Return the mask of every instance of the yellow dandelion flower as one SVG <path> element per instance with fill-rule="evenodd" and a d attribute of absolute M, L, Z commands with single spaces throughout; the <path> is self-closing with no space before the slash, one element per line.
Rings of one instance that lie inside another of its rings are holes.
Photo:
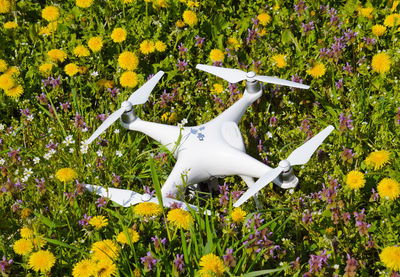
<path fill-rule="evenodd" d="M 223 61 L 225 56 L 223 52 L 219 49 L 212 49 L 210 52 L 210 58 L 212 62 L 221 62 Z"/>
<path fill-rule="evenodd" d="M 112 31 L 111 38 L 115 43 L 119 43 L 125 41 L 127 36 L 127 31 L 123 28 L 116 28 Z"/>
<path fill-rule="evenodd" d="M 362 8 L 360 9 L 360 13 L 361 15 L 370 19 L 372 18 L 372 13 L 373 9 L 372 7 L 368 7 L 366 8 Z"/>
<path fill-rule="evenodd" d="M 196 13 L 192 12 L 194 11 L 186 10 L 183 14 L 183 19 L 186 24 L 192 27 L 198 23 L 198 19 Z"/>
<path fill-rule="evenodd" d="M 128 229 L 127 231 L 129 235 L 130 239 L 132 243 L 137 243 L 135 242 L 139 241 L 139 236 L 138 232 L 132 229 Z M 122 244 L 128 244 L 129 242 L 127 237 L 124 231 L 123 231 L 119 233 L 116 239 L 117 241 L 118 242 Z"/>
<path fill-rule="evenodd" d="M 17 67 L 13 66 L 12 66 L 8 68 L 6 72 L 3 73 L 6 74 L 10 76 L 18 76 L 20 73 L 19 69 Z"/>
<path fill-rule="evenodd" d="M 153 5 L 157 6 L 155 7 L 163 8 L 167 8 L 168 6 L 168 2 L 165 0 L 155 0 L 155 2 L 153 2 Z"/>
<path fill-rule="evenodd" d="M 10 1 L 6 0 L 0 0 L 0 14 L 5 13 L 6 13 L 10 12 L 11 8 L 11 4 Z"/>
<path fill-rule="evenodd" d="M 62 62 L 66 59 L 67 55 L 63 50 L 55 49 L 53 49 L 49 51 L 48 50 L 47 54 L 52 61 L 57 62 Z"/>
<path fill-rule="evenodd" d="M 5 23 L 4 23 L 3 27 L 6 29 L 13 29 L 18 27 L 18 24 L 16 22 L 10 21 Z"/>
<path fill-rule="evenodd" d="M 42 11 L 42 18 L 43 18 L 48 21 L 51 22 L 51 21 L 55 21 L 59 18 L 60 14 L 58 7 L 54 6 L 46 6 Z"/>
<path fill-rule="evenodd" d="M 79 66 L 78 70 L 79 74 L 85 74 L 87 71 L 87 67 L 85 66 Z"/>
<path fill-rule="evenodd" d="M 393 12 L 395 10 L 396 10 L 397 7 L 400 2 L 400 1 L 393 1 L 393 3 L 392 7 L 390 11 Z"/>
<path fill-rule="evenodd" d="M 386 150 L 379 150 L 381 151 L 376 151 L 369 154 L 366 159 L 365 161 L 368 166 L 373 166 L 375 171 L 383 167 L 386 164 L 391 162 L 389 162 L 390 156 L 390 152 Z"/>
<path fill-rule="evenodd" d="M 137 86 L 138 82 L 137 74 L 135 72 L 131 71 L 127 71 L 123 73 L 122 74 L 119 80 L 122 87 L 126 87 L 133 88 Z"/>
<path fill-rule="evenodd" d="M 7 62 L 5 60 L 1 59 L 0 60 L 0 72 L 5 72 L 7 70 L 8 66 Z"/>
<path fill-rule="evenodd" d="M 378 53 L 373 56 L 371 64 L 373 70 L 378 73 L 382 74 L 387 72 L 390 68 L 391 62 L 389 55 L 383 52 L 379 53 Z"/>
<path fill-rule="evenodd" d="M 155 47 L 153 42 L 152 41 L 144 40 L 140 45 L 140 50 L 143 54 L 148 55 L 146 54 L 153 53 L 155 51 Z"/>
<path fill-rule="evenodd" d="M 176 24 L 175 22 L 176 27 L 181 28 L 183 28 L 185 25 L 184 21 L 180 20 L 177 20 Z"/>
<path fill-rule="evenodd" d="M 20 234 L 22 238 L 26 238 L 26 239 L 34 237 L 33 236 L 33 232 L 30 228 L 26 227 L 24 227 L 20 229 Z"/>
<path fill-rule="evenodd" d="M 22 86 L 20 85 L 18 85 L 10 89 L 6 90 L 5 89 L 5 93 L 8 97 L 17 98 L 18 98 L 23 94 L 24 90 Z"/>
<path fill-rule="evenodd" d="M 316 63 L 312 68 L 307 70 L 307 73 L 313 77 L 315 78 L 319 78 L 323 76 L 325 74 L 326 70 L 326 69 L 325 65 L 321 63 Z"/>
<path fill-rule="evenodd" d="M 31 210 L 28 208 L 24 208 L 21 212 L 21 219 L 23 220 L 27 218 L 31 214 Z"/>
<path fill-rule="evenodd" d="M 89 7 L 93 4 L 93 0 L 76 0 L 76 5 L 81 8 L 87 8 Z"/>
<path fill-rule="evenodd" d="M 161 117 L 161 121 L 163 122 L 166 122 L 168 119 L 170 115 L 170 112 L 168 112 L 164 113 Z"/>
<path fill-rule="evenodd" d="M 386 27 L 382 25 L 378 24 L 377 24 L 372 27 L 372 32 L 375 36 L 379 37 L 385 34 L 386 30 Z"/>
<path fill-rule="evenodd" d="M 387 16 L 386 17 L 384 21 L 384 25 L 388 27 L 394 27 L 400 24 L 400 14 L 391 14 Z"/>
<path fill-rule="evenodd" d="M 101 37 L 93 37 L 89 39 L 88 44 L 89 48 L 94 52 L 98 52 L 102 49 L 103 45 L 103 42 Z"/>
<path fill-rule="evenodd" d="M 67 182 L 71 181 L 76 178 L 77 178 L 77 175 L 75 171 L 71 168 L 62 168 L 56 172 L 56 178 L 62 182 Z"/>
<path fill-rule="evenodd" d="M 171 113 L 170 117 L 168 119 L 168 123 L 169 123 L 171 124 L 176 122 L 177 118 L 177 113 L 173 112 L 174 113 Z"/>
<path fill-rule="evenodd" d="M 243 222 L 246 216 L 246 212 L 244 211 L 239 207 L 236 207 L 231 213 L 231 217 L 233 222 L 238 224 Z"/>
<path fill-rule="evenodd" d="M 33 245 L 31 241 L 27 239 L 23 238 L 21 239 L 20 239 L 14 243 L 13 248 L 14 252 L 19 255 L 25 255 L 31 252 L 33 248 Z"/>
<path fill-rule="evenodd" d="M 258 15 L 257 18 L 259 21 L 261 25 L 266 26 L 269 22 L 270 24 L 271 18 L 271 16 L 269 14 L 265 13 L 262 13 Z"/>
<path fill-rule="evenodd" d="M 89 277 L 94 275 L 95 273 L 95 269 L 96 265 L 92 260 L 88 259 L 84 259 L 74 265 L 72 272 L 73 277 Z"/>
<path fill-rule="evenodd" d="M 381 197 L 387 199 L 393 200 L 397 198 L 399 196 L 400 192 L 400 185 L 396 180 L 389 178 L 383 178 L 379 183 L 377 187 L 378 192 Z"/>
<path fill-rule="evenodd" d="M 386 246 L 379 255 L 380 259 L 385 266 L 390 269 L 396 271 L 400 271 L 400 247 L 396 246 Z"/>
<path fill-rule="evenodd" d="M 124 51 L 119 55 L 118 62 L 119 66 L 123 69 L 130 70 L 134 70 L 137 68 L 139 61 L 136 55 L 132 52 L 128 51 Z"/>
<path fill-rule="evenodd" d="M 5 73 L 0 76 L 0 88 L 4 90 L 8 90 L 12 88 L 15 84 L 14 79 L 8 74 Z"/>
<path fill-rule="evenodd" d="M 199 2 L 195 2 L 190 0 L 187 2 L 187 6 L 191 8 L 194 7 L 199 7 L 200 5 L 200 3 Z"/>
<path fill-rule="evenodd" d="M 48 272 L 54 265 L 56 260 L 55 257 L 50 251 L 46 250 L 39 250 L 39 251 L 32 254 L 29 259 L 29 267 L 33 269 L 33 270 L 37 272 L 39 271 L 44 272 Z"/>
<path fill-rule="evenodd" d="M 52 68 L 53 68 L 53 64 L 49 63 L 45 63 L 41 65 L 40 64 L 39 70 L 42 74 L 46 76 L 51 74 Z"/>
<path fill-rule="evenodd" d="M 213 84 L 213 87 L 212 92 L 215 94 L 219 94 L 223 91 L 224 87 L 220 84 Z"/>
<path fill-rule="evenodd" d="M 218 277 L 222 276 L 225 271 L 223 260 L 214 254 L 211 253 L 206 255 L 201 258 L 199 264 L 201 268 L 200 271 L 200 276 L 214 276 L 214 275 Z"/>
<path fill-rule="evenodd" d="M 90 53 L 88 49 L 84 46 L 82 45 L 78 45 L 80 46 L 75 47 L 73 51 L 73 54 L 78 57 L 86 57 L 90 55 Z"/>
<path fill-rule="evenodd" d="M 362 172 L 353 170 L 348 173 L 346 177 L 346 184 L 352 189 L 359 189 L 365 186 L 366 181 Z"/>
<path fill-rule="evenodd" d="M 100 216 L 96 216 L 92 217 L 89 221 L 89 224 L 95 228 L 97 230 L 101 229 L 102 227 L 106 227 L 108 224 L 108 219 L 103 216 L 102 216 L 98 215 Z"/>
<path fill-rule="evenodd" d="M 114 82 L 113 80 L 101 79 L 97 82 L 97 85 L 103 88 L 113 88 L 114 86 Z"/>
<path fill-rule="evenodd" d="M 164 42 L 160 41 L 157 41 L 155 44 L 155 49 L 159 52 L 164 52 L 166 50 L 167 46 Z"/>
<path fill-rule="evenodd" d="M 229 37 L 227 41 L 227 44 L 228 48 L 232 50 L 236 50 L 236 51 L 240 48 L 240 44 L 237 38 L 233 37 Z"/>
<path fill-rule="evenodd" d="M 92 254 L 94 258 L 99 260 L 108 259 L 114 260 L 115 259 L 119 256 L 118 247 L 114 242 L 109 239 L 108 239 L 96 242 L 92 245 L 91 251 L 93 252 Z"/>
<path fill-rule="evenodd" d="M 167 215 L 167 219 L 174 225 L 179 228 L 181 228 L 187 230 L 189 229 L 190 225 L 190 224 L 193 220 L 193 218 L 189 212 L 178 208 L 179 209 L 174 209 L 169 211 Z"/>
<path fill-rule="evenodd" d="M 133 3 L 133 0 L 122 0 L 122 3 L 125 4 L 129 4 Z"/>
<path fill-rule="evenodd" d="M 134 207 L 134 213 L 140 216 L 155 216 L 160 215 L 162 211 L 159 205 L 154 203 L 148 202 L 142 202 L 144 203 L 140 203 Z"/>
<path fill-rule="evenodd" d="M 287 65 L 286 63 L 286 59 L 285 61 L 286 56 L 282 54 L 275 54 L 271 59 L 275 65 L 279 68 L 283 68 Z"/>
<path fill-rule="evenodd" d="M 102 277 L 108 277 L 115 276 L 116 274 L 116 266 L 112 261 L 108 260 L 100 260 L 96 265 L 95 272 L 95 276 Z"/>
<path fill-rule="evenodd" d="M 72 63 L 68 63 L 70 64 L 67 64 L 64 68 L 65 73 L 69 76 L 71 77 L 77 74 L 79 70 L 79 68 L 76 64 Z"/>
<path fill-rule="evenodd" d="M 47 243 L 48 242 L 43 239 L 39 237 L 36 237 L 32 239 L 33 244 L 35 247 L 36 248 L 40 248 L 44 247 Z"/>

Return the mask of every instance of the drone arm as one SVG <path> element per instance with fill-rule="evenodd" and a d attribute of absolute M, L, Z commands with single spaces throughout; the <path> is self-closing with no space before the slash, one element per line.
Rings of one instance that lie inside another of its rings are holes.
<path fill-rule="evenodd" d="M 246 89 L 245 91 L 241 99 L 240 99 L 231 106 L 221 114 L 213 120 L 232 121 L 238 123 L 245 112 L 249 106 L 259 98 L 260 98 L 262 94 L 262 90 L 258 90 L 260 91 L 253 93 L 249 93 Z"/>
<path fill-rule="evenodd" d="M 180 132 L 180 127 L 163 124 L 146 121 L 141 120 L 140 118 L 136 118 L 133 122 L 129 123 L 124 123 L 121 119 L 121 123 L 124 128 L 134 131 L 138 131 L 147 135 L 157 141 L 164 146 L 171 152 L 172 152 L 175 147 L 175 145 L 179 138 Z"/>

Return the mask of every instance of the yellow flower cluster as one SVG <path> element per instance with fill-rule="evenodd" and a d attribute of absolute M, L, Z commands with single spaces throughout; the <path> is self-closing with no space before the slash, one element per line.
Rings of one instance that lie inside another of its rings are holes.
<path fill-rule="evenodd" d="M 98 52 L 102 49 L 103 45 L 103 41 L 101 37 L 93 37 L 89 39 L 88 43 L 88 47 L 94 52 Z"/>
<path fill-rule="evenodd" d="M 199 264 L 201 268 L 200 271 L 200 276 L 208 277 L 209 276 L 215 276 L 219 277 L 224 275 L 225 270 L 223 261 L 219 257 L 214 254 L 211 253 L 206 255 L 201 258 Z"/>
<path fill-rule="evenodd" d="M 237 38 L 233 37 L 229 37 L 227 41 L 227 43 L 228 49 L 235 50 L 237 51 L 240 47 L 241 46 L 240 43 Z"/>
<path fill-rule="evenodd" d="M 183 14 L 183 22 L 192 27 L 198 23 L 198 19 L 196 13 L 192 12 L 194 11 L 186 10 Z"/>
<path fill-rule="evenodd" d="M 58 7 L 54 6 L 46 6 L 42 11 L 42 17 L 46 20 L 50 22 L 55 21 L 59 18 L 60 14 Z"/>
<path fill-rule="evenodd" d="M 386 150 L 379 150 L 381 151 L 376 151 L 369 154 L 365 160 L 365 163 L 369 166 L 374 167 L 374 170 L 377 170 L 383 167 L 385 164 L 389 163 L 390 156 L 390 152 Z"/>
<path fill-rule="evenodd" d="M 43 75 L 48 76 L 50 75 L 53 67 L 53 64 L 49 63 L 43 63 L 43 64 L 39 66 L 39 70 Z"/>
<path fill-rule="evenodd" d="M 78 46 L 74 48 L 73 53 L 75 56 L 80 57 L 86 57 L 90 55 L 90 53 L 88 49 L 84 46 L 82 45 L 78 45 Z"/>
<path fill-rule="evenodd" d="M 24 91 L 22 86 L 17 83 L 15 77 L 19 75 L 19 71 L 17 67 L 12 66 L 8 68 L 7 64 L 4 60 L 0 59 L 0 72 L 4 72 L 4 73 L 0 75 L 0 89 L 4 90 L 5 94 L 9 97 L 13 98 L 17 98 L 21 96 Z"/>
<path fill-rule="evenodd" d="M 271 20 L 271 16 L 269 14 L 265 13 L 262 13 L 258 15 L 257 18 L 259 20 L 260 24 L 264 26 L 268 25 L 268 22 L 269 24 Z"/>
<path fill-rule="evenodd" d="M 120 43 L 126 40 L 127 35 L 127 31 L 123 28 L 116 28 L 112 31 L 111 35 L 111 39 L 116 43 Z"/>
<path fill-rule="evenodd" d="M 74 63 L 71 63 L 67 64 L 64 68 L 65 73 L 69 76 L 71 77 L 75 75 L 79 72 L 79 67 Z"/>
<path fill-rule="evenodd" d="M 6 0 L 0 0 L 0 14 L 6 13 L 10 12 L 11 8 L 11 4 L 10 1 Z"/>
<path fill-rule="evenodd" d="M 357 190 L 365 186 L 366 181 L 362 172 L 353 170 L 348 173 L 346 177 L 346 184 L 352 189 L 353 189 Z"/>
<path fill-rule="evenodd" d="M 146 55 L 154 52 L 155 51 L 155 47 L 154 42 L 147 40 L 145 40 L 139 45 L 141 53 L 145 54 Z"/>
<path fill-rule="evenodd" d="M 323 76 L 325 74 L 326 70 L 326 68 L 324 64 L 320 63 L 316 63 L 312 68 L 307 70 L 307 73 L 313 77 L 315 78 L 319 78 Z"/>
<path fill-rule="evenodd" d="M 100 260 L 98 259 L 92 258 L 90 259 L 85 259 L 75 264 L 72 272 L 72 276 L 75 277 L 88 277 L 93 276 L 106 277 L 115 276 L 116 274 L 116 265 L 109 259 Z"/>
<path fill-rule="evenodd" d="M 93 4 L 93 0 L 76 0 L 76 5 L 81 8 L 88 8 Z"/>
<path fill-rule="evenodd" d="M 286 56 L 282 54 L 275 54 L 275 55 L 271 57 L 271 59 L 275 65 L 279 68 L 283 68 L 287 65 L 286 62 Z"/>
<path fill-rule="evenodd" d="M 388 268 L 394 271 L 400 271 L 400 247 L 398 246 L 386 246 L 379 255 L 380 258 L 383 264 Z"/>
<path fill-rule="evenodd" d="M 127 70 L 134 70 L 137 68 L 139 61 L 136 55 L 132 52 L 128 51 L 125 51 L 121 53 L 118 58 L 118 63 L 121 68 Z"/>
<path fill-rule="evenodd" d="M 137 243 L 135 242 L 139 241 L 139 235 L 137 231 L 133 229 L 128 229 L 127 232 L 129 236 L 132 243 Z M 118 235 L 116 239 L 117 241 L 118 242 L 122 244 L 128 244 L 129 242 L 128 237 L 127 237 L 125 232 L 123 231 L 121 231 Z"/>
<path fill-rule="evenodd" d="M 29 259 L 29 267 L 33 269 L 33 270 L 37 272 L 41 271 L 42 273 L 47 272 L 51 271 L 50 270 L 54 265 L 56 260 L 55 257 L 50 251 L 46 250 L 39 250 L 39 251 L 32 254 Z"/>
<path fill-rule="evenodd" d="M 225 56 L 224 52 L 219 49 L 212 49 L 210 52 L 210 60 L 213 62 L 221 62 L 223 61 Z"/>
<path fill-rule="evenodd" d="M 377 187 L 378 192 L 381 197 L 385 199 L 395 200 L 400 194 L 400 185 L 396 180 L 389 178 L 383 178 L 379 183 Z"/>
<path fill-rule="evenodd" d="M 9 22 L 4 23 L 3 27 L 6 29 L 13 29 L 18 27 L 18 24 L 17 23 L 13 21 L 9 21 Z"/>
<path fill-rule="evenodd" d="M 95 228 L 95 230 L 98 230 L 102 228 L 102 227 L 106 227 L 108 224 L 108 219 L 107 219 L 103 216 L 98 215 L 93 217 L 89 220 L 89 224 Z"/>
<path fill-rule="evenodd" d="M 122 73 L 119 80 L 122 87 L 124 87 L 133 88 L 137 86 L 138 82 L 137 74 L 135 72 L 131 71 L 124 71 L 126 72 Z"/>
<path fill-rule="evenodd" d="M 184 210 L 180 209 L 173 209 L 168 212 L 167 217 L 168 221 L 170 222 L 177 227 L 180 228 L 187 230 L 189 229 L 190 225 L 190 224 L 193 220 L 193 218 L 190 213 Z"/>
<path fill-rule="evenodd" d="M 65 62 L 63 61 L 67 58 L 67 54 L 62 50 L 58 49 L 53 49 L 49 51 L 48 50 L 47 54 L 51 61 L 56 62 Z"/>
<path fill-rule="evenodd" d="M 154 203 L 150 202 L 142 202 L 144 203 L 140 203 L 134 207 L 134 213 L 140 216 L 145 216 L 147 217 L 160 215 L 162 211 L 160 206 Z"/>
<path fill-rule="evenodd" d="M 383 52 L 377 54 L 375 54 L 372 59 L 371 65 L 373 70 L 378 73 L 382 74 L 387 72 L 390 68 L 391 62 L 389 55 Z"/>
<path fill-rule="evenodd" d="M 386 31 L 386 27 L 382 25 L 378 24 L 377 24 L 372 27 L 372 32 L 375 36 L 379 37 L 384 35 Z"/>
<path fill-rule="evenodd" d="M 61 168 L 63 169 L 59 169 L 56 173 L 56 178 L 62 182 L 69 182 L 75 179 L 77 176 L 76 172 L 71 168 Z"/>
<path fill-rule="evenodd" d="M 246 212 L 244 211 L 239 207 L 236 207 L 231 213 L 231 217 L 233 222 L 237 224 L 242 223 L 244 220 L 246 216 Z"/>

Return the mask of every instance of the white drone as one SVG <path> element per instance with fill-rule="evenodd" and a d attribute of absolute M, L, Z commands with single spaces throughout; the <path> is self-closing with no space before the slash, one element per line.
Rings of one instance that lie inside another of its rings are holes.
<path fill-rule="evenodd" d="M 246 153 L 242 136 L 238 127 L 238 123 L 247 108 L 262 95 L 262 88 L 260 82 L 276 84 L 304 89 L 309 89 L 307 85 L 267 76 L 259 76 L 252 72 L 246 72 L 239 70 L 199 64 L 196 68 L 215 75 L 231 83 L 235 83 L 245 80 L 246 89 L 242 97 L 225 111 L 212 120 L 202 125 L 190 127 L 180 127 L 140 120 L 135 114 L 133 106 L 145 103 L 153 89 L 165 72 L 160 71 L 129 97 L 128 101 L 123 102 L 120 109 L 110 115 L 91 136 L 86 142 L 90 144 L 113 123 L 119 118 L 123 127 L 130 130 L 142 132 L 157 141 L 171 151 L 176 159 L 176 164 L 161 189 L 163 204 L 169 206 L 173 203 L 181 203 L 184 209 L 188 209 L 187 205 L 182 202 L 171 198 L 183 187 L 184 183 L 188 185 L 204 182 L 213 178 L 234 175 L 240 176 L 249 188 L 238 200 L 233 206 L 238 207 L 271 182 L 285 189 L 297 187 L 298 179 L 293 173 L 292 166 L 305 164 L 334 128 L 330 125 L 291 153 L 286 160 L 281 160 L 277 168 L 272 168 L 254 158 Z M 142 202 L 158 202 L 156 197 L 127 190 L 111 188 L 106 189 L 100 186 L 86 185 L 87 188 L 125 207 Z M 255 183 L 254 178 L 259 179 Z"/>

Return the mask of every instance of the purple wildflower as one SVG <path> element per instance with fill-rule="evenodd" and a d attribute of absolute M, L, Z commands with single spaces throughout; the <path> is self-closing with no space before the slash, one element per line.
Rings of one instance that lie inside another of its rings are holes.
<path fill-rule="evenodd" d="M 159 251 L 161 248 L 162 245 L 164 247 L 166 242 L 166 238 L 164 238 L 160 240 L 157 236 L 157 235 L 153 237 L 151 237 L 151 239 L 152 241 L 156 250 Z"/>
<path fill-rule="evenodd" d="M 5 273 L 9 271 L 10 267 L 13 262 L 13 260 L 11 259 L 7 260 L 5 256 L 3 254 L 3 259 L 4 260 L 0 261 L 0 272 Z M 4 275 L 7 276 L 7 275 L 8 274 Z"/>
<path fill-rule="evenodd" d="M 343 78 L 339 79 L 336 83 L 335 81 L 335 87 L 338 91 L 339 90 L 343 88 Z"/>
<path fill-rule="evenodd" d="M 45 187 L 45 180 L 46 179 L 42 178 L 40 180 L 36 178 L 37 179 L 35 179 L 37 183 L 36 187 L 38 188 L 39 192 L 44 192 L 46 188 Z"/>
<path fill-rule="evenodd" d="M 274 116 L 273 115 L 270 119 L 269 125 L 270 124 L 272 126 L 276 126 L 277 122 L 277 118 Z"/>
<path fill-rule="evenodd" d="M 79 225 L 83 226 L 83 227 L 89 224 L 89 220 L 93 217 L 86 215 L 88 214 L 84 214 L 83 218 L 80 220 L 79 221 Z"/>
<path fill-rule="evenodd" d="M 113 174 L 113 178 L 112 180 L 113 186 L 118 187 L 120 183 L 120 176 L 116 175 L 113 171 L 112 176 Z"/>
<path fill-rule="evenodd" d="M 352 67 L 347 61 L 345 66 L 343 66 L 343 70 L 347 72 L 348 73 L 352 73 Z"/>
<path fill-rule="evenodd" d="M 12 206 L 13 213 L 14 212 L 15 212 L 20 209 L 21 209 L 21 208 L 23 204 L 22 200 L 18 199 Z"/>
<path fill-rule="evenodd" d="M 86 128 L 86 124 L 83 119 L 83 118 L 80 114 L 76 113 L 74 124 L 76 128 L 79 128 L 77 129 L 82 130 L 84 128 Z"/>
<path fill-rule="evenodd" d="M 236 264 L 236 262 L 233 255 L 233 248 L 228 248 L 226 251 L 226 255 L 223 256 L 224 264 L 228 267 L 234 267 Z"/>
<path fill-rule="evenodd" d="M 372 188 L 372 193 L 370 201 L 373 201 L 374 202 L 378 201 L 379 197 L 379 194 L 376 192 L 374 188 Z"/>
<path fill-rule="evenodd" d="M 254 72 L 259 72 L 261 69 L 261 63 L 260 59 L 259 61 L 256 61 L 252 60 Z"/>
<path fill-rule="evenodd" d="M 50 141 L 46 146 L 47 149 L 50 150 L 56 150 L 59 144 L 60 143 L 53 143 L 53 142 L 51 139 Z"/>
<path fill-rule="evenodd" d="M 253 30 L 252 29 L 248 29 L 248 37 L 246 39 L 247 44 L 254 43 L 259 37 L 258 31 L 257 29 Z"/>
<path fill-rule="evenodd" d="M 148 253 L 147 251 L 147 256 L 141 257 L 140 259 L 143 264 L 144 264 L 145 268 L 151 271 L 152 270 L 152 266 L 154 266 L 156 265 L 158 260 L 153 257 L 150 251 Z"/>
<path fill-rule="evenodd" d="M 48 101 L 46 95 L 43 93 L 41 93 L 40 96 L 36 96 L 39 101 L 40 104 L 43 105 L 47 105 L 48 103 Z"/>
<path fill-rule="evenodd" d="M 395 116 L 395 122 L 398 126 L 400 123 L 400 107 L 399 107 L 397 112 Z"/>
<path fill-rule="evenodd" d="M 188 51 L 187 47 L 186 49 L 182 42 L 181 43 L 178 47 L 179 54 L 182 56 L 186 55 L 184 54 Z"/>
<path fill-rule="evenodd" d="M 251 134 L 253 138 L 257 138 L 257 129 L 255 128 L 253 123 L 251 121 L 250 125 L 251 123 L 250 134 Z"/>
<path fill-rule="evenodd" d="M 350 119 L 352 115 L 353 114 L 349 114 L 346 118 L 342 112 L 339 117 L 340 122 L 340 126 L 339 128 L 340 132 L 343 132 L 348 129 L 350 130 L 353 127 L 351 123 L 352 123 L 352 120 Z"/>
<path fill-rule="evenodd" d="M 376 41 L 374 38 L 367 37 L 363 37 L 363 41 L 364 40 L 366 45 L 369 46 L 373 45 L 377 42 Z"/>
<path fill-rule="evenodd" d="M 174 66 L 179 67 L 177 68 L 181 71 L 184 71 L 186 67 L 188 64 L 185 59 L 184 60 L 180 61 L 182 60 L 178 60 L 178 63 Z"/>
<path fill-rule="evenodd" d="M 101 197 L 97 199 L 95 203 L 97 206 L 98 207 L 100 208 L 105 206 L 107 203 L 107 199 L 105 197 Z"/>
<path fill-rule="evenodd" d="M 194 44 L 198 47 L 202 47 L 202 46 L 204 43 L 205 38 L 199 37 L 201 36 L 196 35 L 195 40 L 196 40 L 196 44 Z"/>
<path fill-rule="evenodd" d="M 108 116 L 105 114 L 98 114 L 97 116 L 96 114 L 96 119 L 103 122 L 107 119 Z"/>
<path fill-rule="evenodd" d="M 359 263 L 347 253 L 347 258 L 345 270 L 345 276 L 354 277 L 356 276 L 357 264 Z"/>
<path fill-rule="evenodd" d="M 306 6 L 304 1 L 300 0 L 297 4 L 294 5 L 295 10 L 298 16 L 300 16 L 304 11 L 308 9 L 308 7 Z"/>
<path fill-rule="evenodd" d="M 314 27 L 314 23 L 315 22 L 311 21 L 309 22 L 306 24 L 305 25 L 302 21 L 302 28 L 304 33 L 307 34 L 316 27 Z"/>
<path fill-rule="evenodd" d="M 259 21 L 257 15 L 256 16 L 252 18 L 252 21 L 253 25 L 257 26 L 259 23 Z"/>
<path fill-rule="evenodd" d="M 326 249 L 322 251 L 321 251 L 320 255 L 311 255 L 310 258 L 309 262 L 310 268 L 309 272 L 311 273 L 314 272 L 316 273 L 321 271 L 323 267 L 323 266 L 328 265 L 327 259 L 330 257 L 330 253 L 329 255 L 326 255 L 327 250 Z"/>
<path fill-rule="evenodd" d="M 358 32 L 354 32 L 353 30 L 349 29 L 348 28 L 347 33 L 345 30 L 344 34 L 345 40 L 350 43 L 356 42 L 355 41 L 356 36 L 357 38 Z"/>
<path fill-rule="evenodd" d="M 347 149 L 344 145 L 343 147 L 343 151 L 341 155 L 341 158 L 343 162 L 347 162 L 346 161 L 350 163 L 353 161 L 353 156 L 356 154 L 352 152 L 352 149 Z"/>
<path fill-rule="evenodd" d="M 19 152 L 21 148 L 19 146 L 19 148 L 15 150 L 11 147 L 10 148 L 10 152 L 8 152 L 8 156 L 11 157 L 12 161 L 15 162 L 20 162 L 21 160 L 19 153 Z"/>
<path fill-rule="evenodd" d="M 306 209 L 304 213 L 303 211 L 303 215 L 302 220 L 304 224 L 312 223 L 312 215 L 309 210 L 310 209 Z"/>
<path fill-rule="evenodd" d="M 69 101 L 68 101 L 64 103 L 59 102 L 60 106 L 60 107 L 65 113 L 69 111 L 68 110 L 70 107 Z"/>
<path fill-rule="evenodd" d="M 184 257 L 183 254 L 179 255 L 180 254 L 177 254 L 175 259 L 174 262 L 174 267 L 175 271 L 182 273 L 186 272 L 185 271 Z"/>
<path fill-rule="evenodd" d="M 119 89 L 117 88 L 108 88 L 108 90 L 110 93 L 111 97 L 115 100 L 117 99 L 117 95 L 119 94 Z"/>

